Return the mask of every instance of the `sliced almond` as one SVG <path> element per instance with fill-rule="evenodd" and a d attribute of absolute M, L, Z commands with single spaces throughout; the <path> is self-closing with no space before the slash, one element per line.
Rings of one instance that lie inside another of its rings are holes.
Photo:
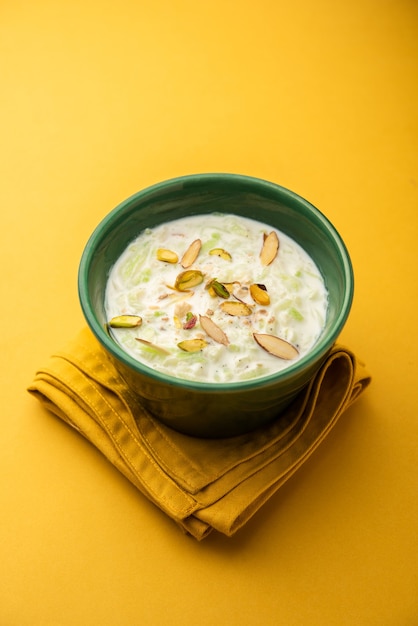
<path fill-rule="evenodd" d="M 227 283 L 226 282 L 222 283 L 225 288 L 227 289 L 230 294 L 233 294 L 235 288 L 237 288 L 241 287 L 241 285 L 239 281 L 236 281 Z"/>
<path fill-rule="evenodd" d="M 208 336 L 218 343 L 225 345 L 229 345 L 229 341 L 227 336 L 221 328 L 214 322 L 209 317 L 200 315 L 199 318 L 200 324 L 202 328 Z"/>
<path fill-rule="evenodd" d="M 201 350 L 207 346 L 207 342 L 203 339 L 195 338 L 197 339 L 183 340 L 177 344 L 180 349 L 187 352 L 197 352 Z"/>
<path fill-rule="evenodd" d="M 161 353 L 165 354 L 169 354 L 169 351 L 147 340 L 140 338 L 135 337 L 135 339 L 146 346 L 152 348 Z"/>
<path fill-rule="evenodd" d="M 211 250 L 210 250 L 209 254 L 211 255 L 215 255 L 225 260 L 230 261 L 232 260 L 232 257 L 229 252 L 221 248 L 215 248 Z"/>
<path fill-rule="evenodd" d="M 203 282 L 203 274 L 198 270 L 186 270 L 178 275 L 175 282 L 175 288 L 179 291 L 186 291 L 191 288 L 196 286 Z"/>
<path fill-rule="evenodd" d="M 132 328 L 140 326 L 142 323 L 142 319 L 140 316 L 132 315 L 120 315 L 112 318 L 109 322 L 109 326 L 113 328 Z"/>
<path fill-rule="evenodd" d="M 274 356 L 286 360 L 291 360 L 297 357 L 299 354 L 298 350 L 291 344 L 283 339 L 271 334 L 267 334 L 253 333 L 253 336 L 256 342 L 265 350 Z"/>
<path fill-rule="evenodd" d="M 263 244 L 260 254 L 260 260 L 263 266 L 269 266 L 276 257 L 278 252 L 279 246 L 279 240 L 277 235 L 275 231 L 271 231 L 264 239 Z"/>
<path fill-rule="evenodd" d="M 190 245 L 186 251 L 183 255 L 181 260 L 181 264 L 183 268 L 188 268 L 193 264 L 197 257 L 201 249 L 202 243 L 200 239 L 195 239 Z"/>
<path fill-rule="evenodd" d="M 252 284 L 250 287 L 250 294 L 253 300 L 258 304 L 262 306 L 266 306 L 270 304 L 270 299 L 269 295 L 265 286 L 261 284 Z"/>
<path fill-rule="evenodd" d="M 228 314 L 232 316 L 247 316 L 252 314 L 252 308 L 248 305 L 242 302 L 238 301 L 224 301 L 220 306 L 223 311 Z"/>
<path fill-rule="evenodd" d="M 157 248 L 157 259 L 161 261 L 169 263 L 174 264 L 178 262 L 178 255 L 174 252 L 170 250 L 161 248 Z"/>
<path fill-rule="evenodd" d="M 183 305 L 187 306 L 187 301 L 192 297 L 193 293 L 194 292 L 180 292 L 180 294 L 169 294 L 171 295 L 170 304 L 174 305 L 175 311 L 176 311 L 177 307 Z M 177 312 L 175 313 L 180 316 L 184 313 L 188 311 L 184 311 L 182 314 Z M 173 287 L 171 288 L 176 291 L 178 290 Z"/>
<path fill-rule="evenodd" d="M 177 303 L 174 308 L 174 314 L 180 319 L 184 317 L 190 309 L 190 304 L 188 300 L 184 300 Z"/>

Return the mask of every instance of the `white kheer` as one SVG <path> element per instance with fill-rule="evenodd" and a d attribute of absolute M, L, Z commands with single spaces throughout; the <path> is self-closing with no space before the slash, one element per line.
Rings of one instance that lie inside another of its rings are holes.
<path fill-rule="evenodd" d="M 322 276 L 310 256 L 292 239 L 278 230 L 255 220 L 234 215 L 214 213 L 182 218 L 145 230 L 128 246 L 111 269 L 106 287 L 105 306 L 110 333 L 128 354 L 153 369 L 179 378 L 210 383 L 237 382 L 269 375 L 285 368 L 299 359 L 311 349 L 321 334 L 327 315 L 328 295 Z"/>

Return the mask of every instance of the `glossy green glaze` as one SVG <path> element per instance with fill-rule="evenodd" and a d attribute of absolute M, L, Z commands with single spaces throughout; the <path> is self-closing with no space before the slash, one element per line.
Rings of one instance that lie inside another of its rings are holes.
<path fill-rule="evenodd" d="M 156 417 L 169 426 L 184 433 L 204 437 L 226 437 L 248 432 L 271 421 L 290 403 L 317 371 L 343 328 L 351 307 L 353 295 L 353 274 L 350 259 L 343 241 L 327 218 L 307 201 L 289 190 L 264 180 L 233 174 L 203 174 L 182 177 L 160 183 L 137 193 L 124 201 L 105 217 L 92 234 L 82 255 L 79 271 L 79 294 L 81 306 L 88 324 L 142 404 Z M 160 373 L 140 363 L 124 352 L 107 333 L 104 306 L 104 295 L 108 274 L 113 264 L 129 243 L 145 228 L 193 214 L 211 213 L 216 211 L 236 214 L 262 221 L 284 232 L 297 241 L 315 261 L 323 276 L 329 293 L 329 307 L 324 331 L 313 349 L 299 361 L 282 372 L 263 378 L 235 383 L 206 383 L 186 381 Z"/>

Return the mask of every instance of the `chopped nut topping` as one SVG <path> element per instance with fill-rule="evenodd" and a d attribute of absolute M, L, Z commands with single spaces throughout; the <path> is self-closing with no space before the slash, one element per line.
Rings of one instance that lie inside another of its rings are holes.
<path fill-rule="evenodd" d="M 252 314 L 252 308 L 248 305 L 242 302 L 238 301 L 224 301 L 220 306 L 223 311 L 228 314 L 232 316 L 247 316 Z"/>
<path fill-rule="evenodd" d="M 186 316 L 186 320 L 183 324 L 183 329 L 188 330 L 194 328 L 197 322 L 197 316 L 192 313 L 193 312 L 188 312 Z"/>
<path fill-rule="evenodd" d="M 277 235 L 275 231 L 271 231 L 264 239 L 263 244 L 260 254 L 260 260 L 262 265 L 266 266 L 270 265 L 277 255 L 279 247 L 279 240 Z"/>
<path fill-rule="evenodd" d="M 211 250 L 210 250 L 209 254 L 211 255 L 215 255 L 225 260 L 230 261 L 232 260 L 232 257 L 228 252 L 221 248 L 215 248 Z"/>
<path fill-rule="evenodd" d="M 181 260 L 181 264 L 183 268 L 187 268 L 191 266 L 195 261 L 201 249 L 202 243 L 200 239 L 195 239 L 190 245 L 184 254 Z"/>
<path fill-rule="evenodd" d="M 203 282 L 203 275 L 201 271 L 197 270 L 186 270 L 178 275 L 175 282 L 175 289 L 182 291 L 186 291 L 193 287 L 198 285 Z"/>
<path fill-rule="evenodd" d="M 231 295 L 233 294 L 236 287 L 241 289 L 241 285 L 239 281 L 233 281 L 235 282 L 222 283 L 223 285 L 228 291 Z"/>
<path fill-rule="evenodd" d="M 212 288 L 216 295 L 225 299 L 227 299 L 230 297 L 230 293 L 228 289 L 221 283 L 215 279 L 213 280 L 212 280 L 210 284 L 210 288 Z"/>
<path fill-rule="evenodd" d="M 170 250 L 161 248 L 157 248 L 157 259 L 161 261 L 169 263 L 174 264 L 178 262 L 178 255 L 174 252 Z"/>
<path fill-rule="evenodd" d="M 273 335 L 267 334 L 253 333 L 253 336 L 256 342 L 265 350 L 276 357 L 287 360 L 291 360 L 297 357 L 299 354 L 298 350 L 291 344 L 283 339 Z"/>
<path fill-rule="evenodd" d="M 204 339 L 197 339 L 183 340 L 177 344 L 180 349 L 187 352 L 197 352 L 201 350 L 208 345 Z"/>
<path fill-rule="evenodd" d="M 229 345 L 229 341 L 227 336 L 221 328 L 214 322 L 209 317 L 200 315 L 199 318 L 200 324 L 203 329 L 208 336 L 218 343 L 225 345 Z"/>
<path fill-rule="evenodd" d="M 185 316 L 190 309 L 190 303 L 187 301 L 181 301 L 175 305 L 174 312 L 175 315 L 179 318 L 181 318 Z"/>
<path fill-rule="evenodd" d="M 253 300 L 258 304 L 265 306 L 270 304 L 270 299 L 269 295 L 265 286 L 261 284 L 252 284 L 250 287 L 250 293 Z"/>
<path fill-rule="evenodd" d="M 112 318 L 109 323 L 109 326 L 113 328 L 132 328 L 140 326 L 142 323 L 142 318 L 138 316 L 134 315 L 121 315 Z"/>
<path fill-rule="evenodd" d="M 135 340 L 141 343 L 148 347 L 152 348 L 160 352 L 165 354 L 169 354 L 169 352 L 165 349 L 151 342 L 141 338 L 136 337 Z"/>
<path fill-rule="evenodd" d="M 212 282 L 214 281 L 210 281 L 206 284 L 206 288 L 211 297 L 216 298 L 216 294 L 217 295 L 212 285 Z"/>

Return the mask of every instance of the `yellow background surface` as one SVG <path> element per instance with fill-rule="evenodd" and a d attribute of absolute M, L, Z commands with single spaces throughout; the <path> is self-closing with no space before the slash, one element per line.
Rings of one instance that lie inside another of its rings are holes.
<path fill-rule="evenodd" d="M 414 0 L 220 1 L 22 1 L 3 0 L 0 4 L 0 126 L 1 286 L 0 626 L 24 626 L 239 625 L 408 626 L 418 625 L 418 337 L 417 330 L 418 154 L 418 5 Z M 356 279 L 355 301 L 341 340 L 366 362 L 374 381 L 364 396 L 347 412 L 320 449 L 235 537 L 212 535 L 201 543 L 182 535 L 175 525 L 131 486 L 92 446 L 47 412 L 25 391 L 37 368 L 84 325 L 77 294 L 77 270 L 83 247 L 96 224 L 120 201 L 145 186 L 173 176 L 206 171 L 221 171 L 260 176 L 290 188 L 314 203 L 337 226 L 351 253 Z"/>

